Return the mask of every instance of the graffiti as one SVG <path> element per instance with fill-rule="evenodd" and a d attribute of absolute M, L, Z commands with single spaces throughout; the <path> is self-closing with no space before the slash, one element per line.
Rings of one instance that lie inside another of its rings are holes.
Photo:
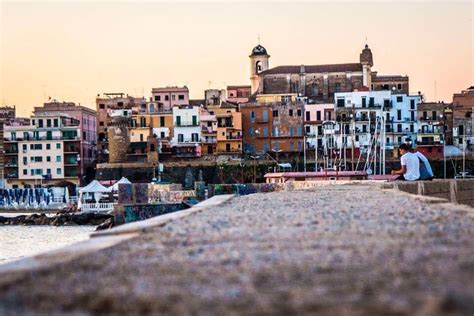
<path fill-rule="evenodd" d="M 144 183 L 136 183 L 138 184 L 133 184 L 134 189 L 135 201 L 137 203 L 147 203 L 149 202 L 148 197 L 148 184 Z"/>
<path fill-rule="evenodd" d="M 132 203 L 133 201 L 133 195 L 132 184 L 119 184 L 118 187 L 118 202 L 119 204 L 123 204 Z"/>
<path fill-rule="evenodd" d="M 279 191 L 283 189 L 283 187 L 281 184 L 267 183 L 259 184 L 255 184 L 249 183 L 251 184 L 209 184 L 209 191 L 211 196 L 216 195 L 229 194 L 246 195 L 256 193 L 261 193 Z"/>
<path fill-rule="evenodd" d="M 178 203 L 174 204 L 158 204 L 136 205 L 123 205 L 124 213 L 124 219 L 126 223 L 143 220 L 154 217 L 182 210 L 186 208 L 182 203 Z"/>

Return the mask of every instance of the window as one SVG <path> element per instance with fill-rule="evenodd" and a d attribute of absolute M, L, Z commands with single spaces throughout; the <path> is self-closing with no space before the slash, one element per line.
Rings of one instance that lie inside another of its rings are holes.
<path fill-rule="evenodd" d="M 294 127 L 290 126 L 289 131 L 289 135 L 292 136 L 293 134 L 293 128 Z"/>
<path fill-rule="evenodd" d="M 402 84 L 398 84 L 397 86 L 398 90 L 401 90 L 402 88 Z"/>
<path fill-rule="evenodd" d="M 297 128 L 297 134 L 298 136 L 302 135 L 302 128 L 303 127 L 299 126 Z"/>
<path fill-rule="evenodd" d="M 294 141 L 290 141 L 290 151 L 294 151 Z"/>
<path fill-rule="evenodd" d="M 199 141 L 198 134 L 199 133 L 192 133 L 192 141 L 194 142 L 198 142 Z"/>
<path fill-rule="evenodd" d="M 252 111 L 250 113 L 250 118 L 252 122 L 255 120 L 255 113 L 256 112 Z"/>
<path fill-rule="evenodd" d="M 61 149 L 61 144 L 59 143 L 56 144 L 56 149 Z"/>
<path fill-rule="evenodd" d="M 302 116 L 302 111 L 303 110 L 299 109 L 297 111 L 297 116 L 300 117 Z"/>
<path fill-rule="evenodd" d="M 362 125 L 362 132 L 365 133 L 367 132 L 367 125 Z"/>
<path fill-rule="evenodd" d="M 197 121 L 197 117 L 198 116 L 194 115 L 192 117 L 192 124 L 193 126 L 197 126 L 198 125 Z"/>
<path fill-rule="evenodd" d="M 46 172 L 47 175 L 50 175 L 51 173 L 51 169 L 48 168 Z"/>
<path fill-rule="evenodd" d="M 184 143 L 184 135 L 182 134 L 178 134 L 178 142 L 182 143 L 183 141 Z"/>
<path fill-rule="evenodd" d="M 254 128 L 249 128 L 249 134 L 250 136 L 254 136 L 255 135 L 255 131 Z"/>
<path fill-rule="evenodd" d="M 362 107 L 366 108 L 365 107 L 367 106 L 366 101 L 366 97 L 362 97 Z"/>
<path fill-rule="evenodd" d="M 181 124 L 181 118 L 182 117 L 178 116 L 176 118 L 176 126 L 180 126 Z"/>
<path fill-rule="evenodd" d="M 23 164 L 26 165 L 27 165 L 28 161 L 27 163 L 27 157 L 23 157 Z"/>
<path fill-rule="evenodd" d="M 46 158 L 47 162 L 51 162 L 51 156 L 47 156 Z"/>
<path fill-rule="evenodd" d="M 403 96 L 397 96 L 397 102 L 399 103 L 403 102 Z M 399 89 L 400 91 L 400 88 Z"/>
<path fill-rule="evenodd" d="M 266 111 L 262 111 L 262 118 L 263 122 L 268 122 L 268 112 Z"/>
<path fill-rule="evenodd" d="M 306 114 L 306 121 L 310 121 L 310 111 L 306 111 L 305 116 Z"/>
<path fill-rule="evenodd" d="M 140 142 L 141 142 L 145 141 L 142 139 L 144 139 L 143 134 L 140 134 Z"/>
<path fill-rule="evenodd" d="M 316 120 L 319 121 L 321 120 L 321 111 L 317 111 L 316 114 Z"/>
<path fill-rule="evenodd" d="M 47 127 L 51 127 L 52 125 L 51 119 L 47 119 Z"/>
<path fill-rule="evenodd" d="M 161 96 L 159 95 L 155 95 L 154 100 L 157 101 L 161 101 Z"/>
<path fill-rule="evenodd" d="M 184 100 L 184 98 L 185 100 L 184 95 L 178 95 L 178 100 Z"/>
<path fill-rule="evenodd" d="M 344 98 L 340 98 L 338 99 L 337 100 L 337 107 L 344 107 L 345 103 L 345 99 Z"/>
<path fill-rule="evenodd" d="M 46 149 L 49 150 L 51 149 L 51 144 L 46 144 Z"/>
<path fill-rule="evenodd" d="M 42 128 L 43 126 L 43 121 L 44 120 L 40 119 L 38 121 L 38 127 Z"/>
<path fill-rule="evenodd" d="M 279 113 L 278 115 L 278 110 L 273 110 L 272 115 L 274 117 L 278 117 Z"/>
<path fill-rule="evenodd" d="M 167 95 L 165 95 L 165 101 L 169 101 L 169 96 Z"/>
<path fill-rule="evenodd" d="M 265 127 L 263 129 L 263 136 L 266 137 L 268 136 L 268 129 L 269 128 Z"/>
<path fill-rule="evenodd" d="M 397 120 L 401 120 L 402 118 L 402 112 L 399 108 L 399 110 L 397 110 Z"/>
<path fill-rule="evenodd" d="M 176 96 L 174 95 L 172 95 L 172 100 L 174 101 Z"/>
<path fill-rule="evenodd" d="M 56 156 L 56 162 L 61 162 L 61 156 L 57 155 L 59 156 Z"/>
<path fill-rule="evenodd" d="M 374 100 L 375 102 L 374 97 L 370 97 L 369 102 L 369 106 L 372 107 L 374 106 Z"/>
<path fill-rule="evenodd" d="M 104 126 L 104 122 L 102 121 L 100 121 L 99 124 L 99 126 Z"/>
<path fill-rule="evenodd" d="M 293 116 L 293 109 L 289 109 L 289 116 Z"/>
<path fill-rule="evenodd" d="M 335 82 L 335 91 L 336 93 L 341 91 L 341 85 L 338 81 L 336 84 Z"/>
<path fill-rule="evenodd" d="M 23 170 L 23 175 L 27 175 L 28 174 L 28 170 L 26 169 Z"/>
<path fill-rule="evenodd" d="M 163 127 L 165 126 L 165 117 L 160 117 L 160 126 Z"/>
<path fill-rule="evenodd" d="M 397 124 L 397 132 L 400 132 L 398 133 L 402 132 L 402 124 Z"/>
<path fill-rule="evenodd" d="M 165 132 L 160 132 L 160 136 L 161 138 L 165 138 Z"/>
<path fill-rule="evenodd" d="M 57 168 L 56 170 L 56 174 L 59 175 L 63 174 L 62 173 L 62 169 L 61 168 Z"/>
<path fill-rule="evenodd" d="M 21 145 L 23 146 L 23 151 L 27 151 L 27 145 L 25 144 Z"/>
<path fill-rule="evenodd" d="M 413 110 L 415 109 L 415 101 L 416 100 L 412 99 L 410 101 L 410 109 Z"/>
<path fill-rule="evenodd" d="M 437 120 L 437 113 L 438 112 L 434 111 L 432 113 L 432 118 L 433 120 Z"/>
<path fill-rule="evenodd" d="M 99 104 L 99 109 L 105 109 L 105 104 Z"/>
<path fill-rule="evenodd" d="M 311 130 L 310 126 L 305 126 L 305 130 L 306 134 L 308 134 L 309 135 L 311 131 Z"/>

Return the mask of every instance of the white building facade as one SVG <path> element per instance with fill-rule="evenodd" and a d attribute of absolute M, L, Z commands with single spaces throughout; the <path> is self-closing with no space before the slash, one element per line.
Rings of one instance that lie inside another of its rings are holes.
<path fill-rule="evenodd" d="M 176 157 L 201 157 L 201 140 L 202 132 L 200 120 L 200 106 L 182 105 L 182 106 L 173 106 L 173 122 L 174 132 L 171 144 L 174 149 Z"/>

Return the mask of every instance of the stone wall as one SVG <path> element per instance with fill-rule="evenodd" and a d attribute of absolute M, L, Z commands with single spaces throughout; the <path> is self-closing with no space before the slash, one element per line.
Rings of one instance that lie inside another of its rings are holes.
<path fill-rule="evenodd" d="M 468 205 L 474 207 L 474 179 L 445 179 L 441 180 L 408 182 L 398 182 L 386 185 L 411 194 L 422 195 L 444 199 L 450 202 Z"/>

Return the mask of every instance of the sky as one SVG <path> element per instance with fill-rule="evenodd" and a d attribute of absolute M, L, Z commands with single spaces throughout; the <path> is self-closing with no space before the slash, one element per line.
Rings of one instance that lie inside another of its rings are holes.
<path fill-rule="evenodd" d="M 121 92 L 131 95 L 149 97 L 152 87 L 188 85 L 192 98 L 202 98 L 206 88 L 224 88 L 228 85 L 249 84 L 249 55 L 252 48 L 260 42 L 271 56 L 269 66 L 358 62 L 360 53 L 367 41 L 374 57 L 374 69 L 381 74 L 410 75 L 410 93 L 422 92 L 429 101 L 452 101 L 452 95 L 474 84 L 474 5 L 472 1 L 441 2 L 437 1 L 307 2 L 181 2 L 169 3 L 163 2 L 59 1 L 9 2 L 1 1 L 0 6 L 0 105 L 16 105 L 18 115 L 29 116 L 34 106 L 39 106 L 50 97 L 62 101 L 71 101 L 94 108 L 96 94 L 111 92 Z"/>

